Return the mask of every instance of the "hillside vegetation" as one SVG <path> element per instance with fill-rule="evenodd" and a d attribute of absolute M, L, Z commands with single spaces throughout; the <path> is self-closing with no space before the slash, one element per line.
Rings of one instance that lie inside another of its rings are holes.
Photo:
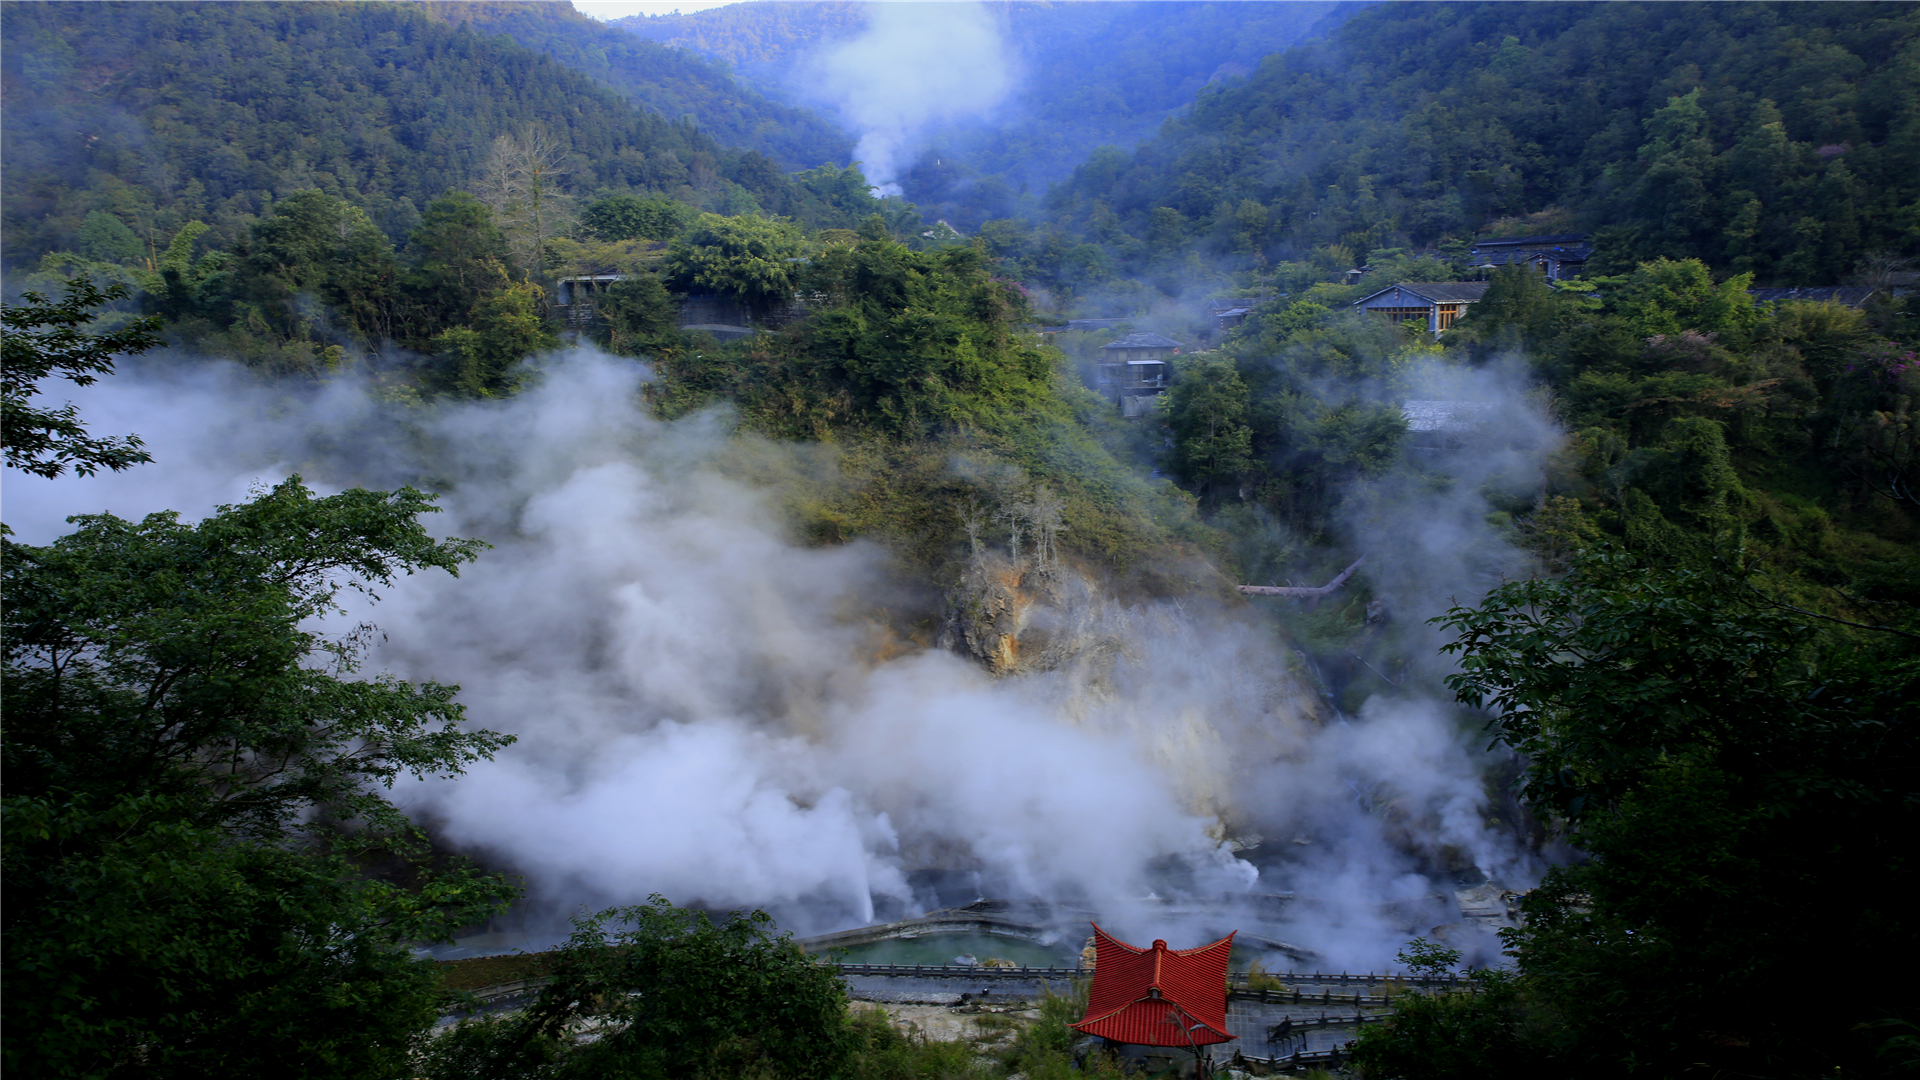
<path fill-rule="evenodd" d="M 702 60 L 620 36 L 594 42 L 604 28 L 539 18 L 557 5 L 488 12 L 499 24 L 593 69 L 594 78 L 488 29 L 449 24 L 423 5 L 253 3 L 8 4 L 0 14 L 7 45 L 4 66 L 5 262 L 29 265 L 49 250 L 79 251 L 87 214 L 106 213 L 124 225 L 150 262 L 190 220 L 208 224 L 207 242 L 229 247 L 279 198 L 310 187 L 349 200 L 395 241 L 416 227 L 427 204 L 450 189 L 479 187 L 500 136 L 546 139 L 569 188 L 583 192 L 657 191 L 716 208 L 744 205 L 736 176 L 764 195 L 782 186 L 783 171 L 751 148 L 758 133 L 781 132 L 763 145 L 806 166 L 841 164 L 845 150 L 819 124 L 740 90 Z M 708 127 L 737 136 L 742 148 L 725 148 Z"/>
<path fill-rule="evenodd" d="M 1233 582 L 1319 581 L 1368 557 L 1327 602 L 1236 609 L 1283 643 L 1345 721 L 1379 695 L 1457 706 L 1458 738 L 1511 752 L 1482 779 L 1514 778 L 1528 843 L 1557 860 L 1504 940 L 1511 966 L 1464 993 L 1409 994 L 1357 1047 L 1370 1080 L 1552 1075 L 1898 1076 L 1920 1065 L 1912 994 L 1871 990 L 1914 944 L 1920 771 L 1920 516 L 1913 260 L 1920 252 L 1920 5 L 1377 4 L 1234 77 L 1236 5 L 1012 5 L 1003 17 L 1075 30 L 1031 45 L 1079 59 L 1005 145 L 908 185 L 987 219 L 970 238 L 928 225 L 918 205 L 873 197 L 859 168 L 777 160 L 828 129 L 795 127 L 671 49 L 605 47 L 557 8 L 371 4 L 7 4 L 4 218 L 10 282 L 36 290 L 4 310 L 8 463 L 39 475 L 134 467 L 145 451 L 35 397 L 109 374 L 114 352 L 233 359 L 285 384 L 365 383 L 403 436 L 441 401 L 515 396 L 569 337 L 649 362 L 648 406 L 737 431 L 714 466 L 776 493 L 796 543 L 882 545 L 911 607 L 887 647 L 952 647 L 1000 674 L 1018 669 L 964 626 L 988 603 L 1076 589 L 1101 601 L 1236 605 Z M 6 539 L 5 1063 L 25 1075 L 1062 1077 L 1113 1074 L 1110 1061 L 1071 1066 L 1073 998 L 1050 999 L 1037 1023 L 942 1047 L 848 1015 L 839 984 L 748 913 L 717 924 L 659 902 L 582 919 L 533 1006 L 430 1035 L 451 1000 L 435 968 L 406 950 L 499 912 L 515 885 L 445 860 L 380 791 L 402 771 L 450 777 L 511 741 L 466 725 L 453 686 L 353 676 L 368 639 L 310 633 L 341 587 L 466 564 L 483 545 L 426 531 L 433 496 L 409 489 L 317 497 L 294 478 L 197 523 L 94 515 L 44 547 Z M 1352 309 L 1391 283 L 1459 280 L 1475 235 L 1592 230 L 1598 254 L 1576 281 L 1511 267 L 1444 333 Z M 1084 380 L 1108 333 L 1038 333 L 1069 316 L 1111 313 L 1184 334 L 1167 393 L 1132 421 Z M 768 64 L 849 11 L 764 5 L 658 27 L 721 27 L 701 47 Z M 1097 150 L 1040 203 L 1017 195 L 1019 155 L 1128 127 L 1223 75 L 1138 150 Z M 634 104 L 652 94 L 719 107 L 746 148 Z M 1755 301 L 1754 283 L 1837 284 L 1875 285 L 1862 304 Z M 563 320 L 557 286 L 584 273 L 607 279 L 591 314 Z M 1203 326 L 1198 300 L 1218 290 L 1252 309 L 1239 327 Z M 1414 432 L 1414 399 L 1464 421 Z M 1808 1003 L 1808 958 L 1842 993 Z M 1459 957 L 1418 942 L 1416 962 L 1443 969 Z"/>
<path fill-rule="evenodd" d="M 1006 51 L 999 59 L 1017 75 L 1013 92 L 991 115 L 946 124 L 926 133 L 927 146 L 914 168 L 900 178 L 905 196 L 928 213 L 970 230 L 986 219 L 1036 212 L 1048 185 L 1063 180 L 1090 151 L 1103 145 L 1131 146 L 1150 137 L 1167 118 L 1186 108 L 1205 86 L 1250 73 L 1265 55 L 1294 44 L 1339 18 L 1337 4 L 1325 2 L 1170 3 L 1111 0 L 1093 5 L 1019 1 L 989 5 Z M 812 95 L 809 68 L 822 47 L 854 37 L 867 25 L 860 4 L 826 2 L 730 5 L 682 15 L 629 17 L 614 23 L 634 34 L 724 60 L 744 79 L 765 92 L 831 109 Z"/>
<path fill-rule="evenodd" d="M 1209 89 L 1144 147 L 1095 152 L 1048 200 L 1048 221 L 1099 248 L 1112 263 L 1046 268 L 1065 282 L 1179 266 L 1191 251 L 1210 263 L 1253 268 L 1329 248 L 1356 267 L 1376 248 L 1436 246 L 1503 229 L 1510 234 L 1594 231 L 1605 273 L 1654 257 L 1699 258 L 1719 273 L 1753 272 L 1760 284 L 1837 284 L 1866 250 L 1912 251 L 1920 180 L 1920 10 L 1910 4 L 1388 4 L 1365 8 L 1322 38 L 1265 58 L 1248 79 Z"/>

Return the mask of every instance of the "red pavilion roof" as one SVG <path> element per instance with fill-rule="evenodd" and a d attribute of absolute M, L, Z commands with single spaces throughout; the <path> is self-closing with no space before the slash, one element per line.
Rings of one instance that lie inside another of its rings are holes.
<path fill-rule="evenodd" d="M 1082 1033 L 1131 1044 L 1182 1048 L 1224 1042 L 1236 1037 L 1226 1031 L 1227 990 L 1226 978 L 1233 934 L 1203 947 L 1170 951 L 1163 940 L 1155 940 L 1148 950 L 1119 941 L 1094 924 L 1096 956 L 1087 1016 L 1073 1027 Z"/>

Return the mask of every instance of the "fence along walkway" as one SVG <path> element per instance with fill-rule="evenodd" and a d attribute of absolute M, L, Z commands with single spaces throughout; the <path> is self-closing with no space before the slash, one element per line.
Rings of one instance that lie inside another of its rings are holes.
<path fill-rule="evenodd" d="M 1230 999 L 1275 1004 L 1368 1007 L 1391 1007 L 1396 987 L 1473 986 L 1471 978 L 1463 976 L 1418 976 L 1375 973 L 1350 974 L 1273 972 L 1262 975 L 1287 985 L 1286 990 L 1247 988 L 1248 972 L 1230 972 L 1228 978 Z M 1067 982 L 1092 976 L 1091 969 L 1056 967 L 999 967 L 959 965 L 901 965 L 837 964 L 842 975 L 933 979 L 972 983 L 984 978 Z M 546 984 L 546 978 L 535 978 L 499 984 L 473 991 L 474 997 L 487 1004 L 533 994 Z M 1370 988 L 1378 983 L 1384 991 L 1379 996 L 1360 992 L 1335 994 L 1331 986 L 1357 984 Z M 1318 991 L 1302 991 L 1303 984 L 1321 987 Z"/>
<path fill-rule="evenodd" d="M 1028 979 L 1074 979 L 1092 977 L 1091 968 L 1043 967 L 991 967 L 983 965 L 891 965 L 843 963 L 836 965 L 844 975 L 887 976 L 972 980 L 983 976 Z M 1405 986 L 1474 986 L 1469 976 L 1423 976 L 1388 973 L 1341 973 L 1265 972 L 1262 977 L 1290 985 L 1380 985 L 1384 987 Z M 1228 983 L 1245 987 L 1250 977 L 1248 972 L 1229 972 Z M 1248 993 L 1243 989 L 1236 989 L 1234 993 Z"/>

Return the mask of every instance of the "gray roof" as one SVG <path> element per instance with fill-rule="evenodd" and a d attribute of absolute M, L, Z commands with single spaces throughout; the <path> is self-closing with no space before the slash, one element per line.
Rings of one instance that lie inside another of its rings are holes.
<path fill-rule="evenodd" d="M 1400 406 L 1407 419 L 1407 429 L 1411 432 L 1464 432 L 1473 430 L 1490 417 L 1494 408 L 1493 404 L 1456 400 L 1432 399 L 1409 399 Z"/>
<path fill-rule="evenodd" d="M 1472 245 L 1475 251 L 1488 246 L 1544 248 L 1584 246 L 1590 234 L 1579 234 L 1562 234 L 1519 238 L 1478 240 Z"/>
<path fill-rule="evenodd" d="M 1101 349 L 1175 348 L 1181 347 L 1183 343 L 1159 334 L 1148 332 L 1136 332 L 1105 345 Z"/>
<path fill-rule="evenodd" d="M 1491 282 L 1400 283 L 1378 291 L 1355 302 L 1353 306 L 1358 307 L 1387 292 L 1398 289 L 1408 292 L 1434 303 L 1470 303 L 1480 300 L 1490 286 Z"/>
<path fill-rule="evenodd" d="M 1782 288 L 1754 288 L 1746 291 L 1759 303 L 1791 301 L 1814 302 L 1829 302 L 1857 308 L 1862 306 L 1878 291 L 1870 286 L 1802 286 Z"/>

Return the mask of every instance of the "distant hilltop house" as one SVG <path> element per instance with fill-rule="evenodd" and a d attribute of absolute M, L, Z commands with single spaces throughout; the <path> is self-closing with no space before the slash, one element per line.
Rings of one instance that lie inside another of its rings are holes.
<path fill-rule="evenodd" d="M 1593 250 L 1587 233 L 1478 241 L 1469 249 L 1469 260 L 1473 268 L 1483 274 L 1489 274 L 1499 267 L 1511 265 L 1530 265 L 1553 281 L 1578 277 Z"/>
<path fill-rule="evenodd" d="M 1415 319 L 1424 322 L 1429 332 L 1436 336 L 1450 327 L 1465 311 L 1467 306 L 1482 299 L 1491 284 L 1485 281 L 1472 282 L 1404 283 L 1394 285 L 1356 301 L 1352 307 L 1386 318 L 1393 325 Z"/>
<path fill-rule="evenodd" d="M 1206 315 L 1214 330 L 1223 332 L 1243 324 L 1261 300 L 1257 297 L 1242 297 L 1238 298 L 1215 298 L 1206 302 Z"/>
<path fill-rule="evenodd" d="M 1152 407 L 1154 398 L 1165 392 L 1169 384 L 1169 358 L 1179 353 L 1183 343 L 1150 331 L 1129 334 L 1102 347 L 1098 371 L 1098 391 L 1116 402 L 1125 417 L 1144 416 Z"/>
<path fill-rule="evenodd" d="M 1754 288 L 1746 290 L 1756 303 L 1801 302 L 1832 303 L 1854 308 L 1862 308 L 1880 291 L 1873 286 L 1797 286 L 1777 288 Z"/>

